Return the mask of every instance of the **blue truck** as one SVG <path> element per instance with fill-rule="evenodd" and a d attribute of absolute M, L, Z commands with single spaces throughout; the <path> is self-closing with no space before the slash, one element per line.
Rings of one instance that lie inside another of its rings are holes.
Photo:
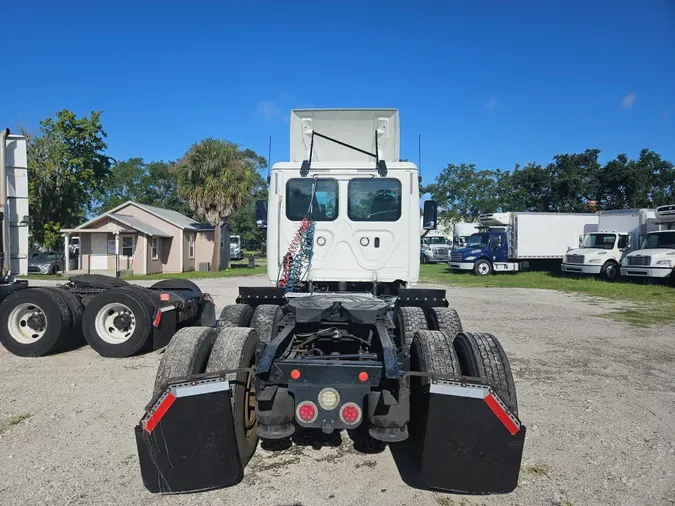
<path fill-rule="evenodd" d="M 471 235 L 468 239 L 466 247 L 453 251 L 448 266 L 451 271 L 472 271 L 481 277 L 501 272 L 514 272 L 557 264 L 558 270 L 567 250 L 578 246 L 584 235 L 598 230 L 598 215 L 594 213 L 515 212 L 499 213 L 481 214 L 478 219 L 479 231 Z"/>

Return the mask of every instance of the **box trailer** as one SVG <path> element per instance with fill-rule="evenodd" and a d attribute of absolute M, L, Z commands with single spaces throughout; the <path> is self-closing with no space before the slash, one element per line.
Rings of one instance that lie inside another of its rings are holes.
<path fill-rule="evenodd" d="M 454 251 L 448 264 L 449 269 L 457 271 L 472 271 L 479 275 L 487 275 L 500 272 L 514 272 L 545 265 L 550 266 L 552 262 L 561 262 L 566 251 L 578 246 L 583 236 L 597 229 L 599 220 L 597 213 L 506 212 L 480 215 L 478 219 L 480 231 L 470 236 L 466 247 Z"/>
<path fill-rule="evenodd" d="M 586 235 L 579 248 L 571 249 L 566 253 L 560 268 L 563 272 L 574 274 L 598 275 L 608 281 L 614 281 L 620 277 L 620 266 L 623 258 L 640 245 L 640 239 L 647 233 L 658 229 L 656 217 L 654 209 L 626 209 L 624 210 L 608 210 L 599 212 L 599 220 L 598 231 Z"/>

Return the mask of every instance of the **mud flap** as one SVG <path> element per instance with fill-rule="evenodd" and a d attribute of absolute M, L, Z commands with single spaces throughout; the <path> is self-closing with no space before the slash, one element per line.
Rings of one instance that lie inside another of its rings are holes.
<path fill-rule="evenodd" d="M 420 446 L 421 456 L 420 481 L 429 488 L 459 493 L 476 494 L 509 493 L 517 487 L 526 429 L 491 388 L 481 383 L 440 381 L 429 385 L 428 408 L 422 426 Z"/>
<path fill-rule="evenodd" d="M 210 379 L 189 383 L 172 383 L 167 386 L 135 428 L 136 439 L 142 478 L 145 486 L 150 492 L 167 494 L 200 491 L 226 487 L 238 483 L 243 477 L 243 469 L 237 447 L 230 401 L 231 395 L 228 381 L 221 379 Z"/>

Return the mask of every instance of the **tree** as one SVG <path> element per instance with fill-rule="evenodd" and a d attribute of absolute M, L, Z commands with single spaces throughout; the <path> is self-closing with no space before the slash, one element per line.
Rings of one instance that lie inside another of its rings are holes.
<path fill-rule="evenodd" d="M 242 151 L 236 143 L 212 138 L 208 138 L 200 142 L 193 144 L 182 159 L 175 164 L 179 197 L 185 199 L 190 207 L 197 216 L 215 225 L 214 249 L 211 271 L 220 270 L 220 251 L 221 229 L 227 220 L 250 201 L 256 182 L 256 169 L 264 160 L 251 150 Z"/>
<path fill-rule="evenodd" d="M 460 165 L 450 164 L 438 175 L 434 183 L 427 186 L 426 190 L 438 203 L 440 207 L 444 207 L 447 211 L 445 215 L 448 219 L 471 220 L 477 218 L 479 214 L 500 211 L 503 202 L 506 189 L 506 173 L 498 169 L 494 170 L 477 170 L 474 164 L 461 163 Z"/>
<path fill-rule="evenodd" d="M 112 159 L 104 154 L 107 146 L 104 140 L 106 136 L 100 121 L 101 112 L 92 111 L 89 117 L 77 118 L 73 112 L 61 109 L 54 118 L 47 118 L 41 121 L 39 130 L 35 134 L 22 127 L 22 134 L 27 138 L 28 171 L 30 211 L 30 226 L 35 242 L 49 248 L 58 247 L 61 242 L 60 229 L 77 226 L 84 218 L 98 195 L 110 171 Z"/>
<path fill-rule="evenodd" d="M 549 211 L 551 207 L 551 177 L 550 172 L 539 164 L 530 162 L 522 168 L 517 164 L 511 173 L 506 173 L 504 177 L 505 190 L 504 193 L 505 197 L 504 208 L 513 211 L 527 211 L 542 212 Z"/>
<path fill-rule="evenodd" d="M 115 164 L 112 168 L 103 186 L 101 196 L 95 209 L 96 214 L 108 211 L 129 200 L 144 204 L 153 205 L 173 210 L 194 218 L 192 211 L 185 201 L 179 197 L 177 189 L 177 180 L 175 172 L 172 168 L 173 164 L 162 161 L 145 163 L 142 158 L 132 158 Z"/>
<path fill-rule="evenodd" d="M 265 240 L 266 233 L 264 229 L 260 229 L 256 226 L 255 215 L 255 201 L 260 200 L 268 201 L 268 185 L 265 179 L 256 171 L 255 177 L 255 181 L 251 199 L 248 203 L 233 214 L 229 221 L 230 228 L 235 234 L 240 235 L 245 243 L 256 242 L 262 244 Z"/>
<path fill-rule="evenodd" d="M 590 201 L 597 200 L 600 165 L 598 161 L 600 150 L 596 149 L 587 149 L 583 153 L 569 154 L 559 154 L 554 157 L 554 162 L 547 167 L 550 176 L 551 200 L 551 211 L 562 212 L 582 212 L 587 210 Z"/>

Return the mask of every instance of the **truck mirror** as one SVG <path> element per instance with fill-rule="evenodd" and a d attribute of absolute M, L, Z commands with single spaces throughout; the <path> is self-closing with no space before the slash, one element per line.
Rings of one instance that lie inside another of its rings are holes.
<path fill-rule="evenodd" d="M 255 215 L 256 223 L 257 227 L 263 229 L 267 228 L 267 202 L 263 200 L 257 200 L 255 207 Z"/>
<path fill-rule="evenodd" d="M 424 202 L 423 217 L 423 230 L 435 230 L 437 227 L 437 205 L 436 201 L 432 200 L 428 200 Z"/>

